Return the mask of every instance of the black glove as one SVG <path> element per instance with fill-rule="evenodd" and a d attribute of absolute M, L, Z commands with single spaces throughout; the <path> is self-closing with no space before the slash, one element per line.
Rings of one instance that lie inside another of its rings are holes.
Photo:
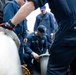
<path fill-rule="evenodd" d="M 6 29 L 13 30 L 13 28 L 16 26 L 10 22 L 12 21 L 10 21 L 5 23 L 0 24 L 0 26 Z"/>

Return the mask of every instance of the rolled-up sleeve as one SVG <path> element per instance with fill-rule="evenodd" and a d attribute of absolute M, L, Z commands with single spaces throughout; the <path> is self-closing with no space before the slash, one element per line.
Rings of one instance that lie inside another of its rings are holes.
<path fill-rule="evenodd" d="M 47 0 L 31 0 L 34 2 L 35 8 L 36 9 L 39 7 L 41 7 L 47 3 L 49 1 Z"/>

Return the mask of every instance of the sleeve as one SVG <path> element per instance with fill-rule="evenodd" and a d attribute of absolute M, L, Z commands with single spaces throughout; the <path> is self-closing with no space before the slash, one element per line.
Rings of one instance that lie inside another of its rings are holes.
<path fill-rule="evenodd" d="M 27 20 L 25 18 L 23 28 L 23 38 L 27 38 L 27 30 L 26 32 L 27 28 Z"/>
<path fill-rule="evenodd" d="M 4 23 L 9 21 L 9 19 L 10 19 L 14 16 L 14 12 L 11 2 L 10 4 L 9 2 L 5 4 L 3 10 L 3 21 Z"/>
<path fill-rule="evenodd" d="M 56 20 L 54 26 L 55 34 L 58 30 L 58 24 Z"/>
<path fill-rule="evenodd" d="M 46 52 L 48 48 L 47 39 L 45 36 L 45 41 L 43 47 L 43 53 L 47 53 Z"/>
<path fill-rule="evenodd" d="M 32 51 L 30 47 L 31 45 L 31 36 L 28 36 L 27 38 L 27 42 L 24 47 L 24 49 L 26 53 L 30 53 L 31 55 Z"/>
<path fill-rule="evenodd" d="M 37 7 L 42 7 L 44 5 L 49 1 L 47 0 L 27 0 L 29 1 L 33 1 L 35 6 L 35 9 L 39 8 Z"/>
<path fill-rule="evenodd" d="M 36 31 L 39 24 L 38 16 L 37 15 L 34 27 L 34 31 Z"/>
<path fill-rule="evenodd" d="M 52 14 L 50 14 L 50 25 L 52 34 L 54 32 L 55 32 L 54 26 L 56 26 L 54 24 L 56 23 L 54 22 Z"/>

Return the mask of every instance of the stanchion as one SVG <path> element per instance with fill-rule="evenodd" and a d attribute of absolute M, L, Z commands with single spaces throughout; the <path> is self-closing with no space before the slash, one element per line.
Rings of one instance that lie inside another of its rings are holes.
<path fill-rule="evenodd" d="M 49 57 L 49 54 L 44 54 L 40 55 L 40 60 L 39 58 L 40 62 L 41 72 L 41 75 L 46 75 L 47 70 L 47 66 Z"/>

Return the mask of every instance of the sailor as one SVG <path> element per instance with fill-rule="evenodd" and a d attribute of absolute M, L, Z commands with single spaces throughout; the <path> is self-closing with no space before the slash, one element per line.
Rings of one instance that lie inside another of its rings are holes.
<path fill-rule="evenodd" d="M 38 67 L 36 68 L 40 69 L 39 65 L 40 66 L 38 61 L 37 60 L 39 59 L 39 55 L 45 53 L 46 53 L 47 47 L 47 40 L 45 34 L 46 36 L 46 27 L 43 25 L 39 25 L 37 28 L 36 32 L 34 32 L 28 35 L 27 40 L 28 40 L 26 44 L 25 45 L 25 50 L 24 59 L 26 64 L 27 62 L 28 68 L 29 69 L 31 73 L 33 73 L 32 69 L 33 71 L 33 64 L 31 63 L 32 59 L 34 59 L 34 63 L 35 67 Z"/>

